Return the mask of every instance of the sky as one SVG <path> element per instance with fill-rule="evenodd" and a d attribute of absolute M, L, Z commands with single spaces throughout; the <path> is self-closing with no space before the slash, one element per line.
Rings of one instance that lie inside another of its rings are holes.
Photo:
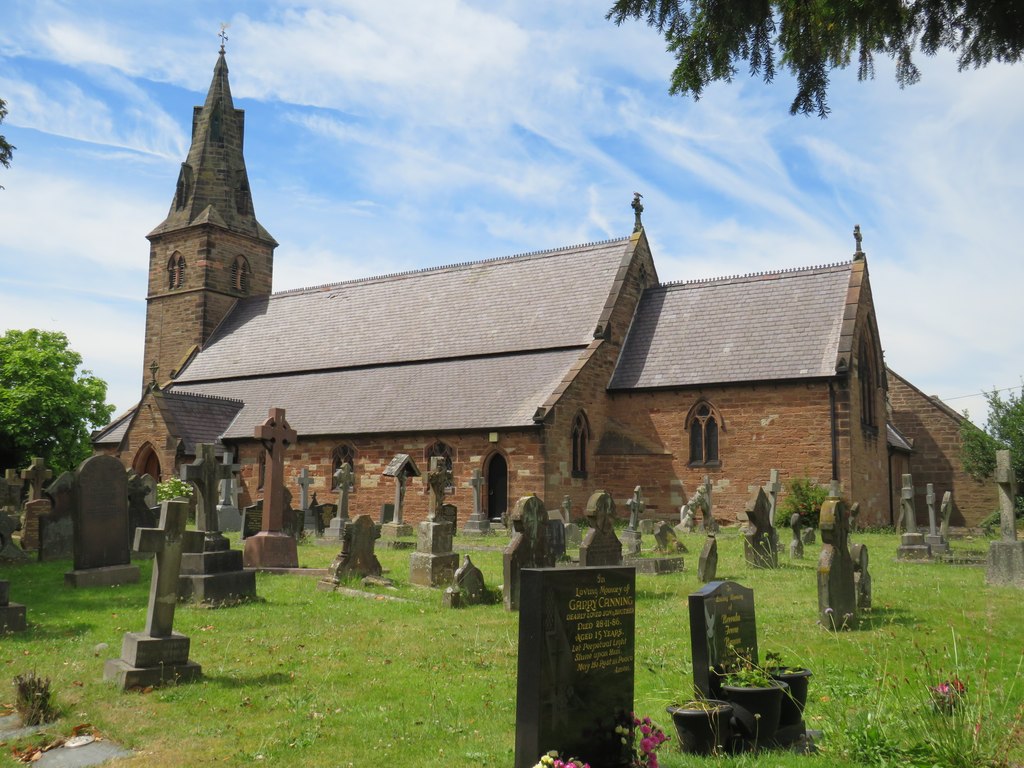
<path fill-rule="evenodd" d="M 256 216 L 277 241 L 273 290 L 279 291 L 426 267 L 484 259 L 626 236 L 633 230 L 632 193 L 643 193 L 644 224 L 661 282 L 751 273 L 849 261 L 855 249 L 852 228 L 860 224 L 886 365 L 980 424 L 986 415 L 982 391 L 1020 387 L 1024 371 L 1021 294 L 1024 272 L 1018 217 L 1024 209 L 1024 64 L 958 72 L 953 56 L 919 57 L 922 82 L 901 91 L 886 58 L 877 61 L 877 79 L 857 83 L 855 70 L 833 73 L 828 120 L 788 114 L 795 82 L 783 72 L 770 85 L 741 71 L 731 83 L 712 85 L 699 101 L 667 94 L 673 60 L 657 32 L 636 21 L 618 27 L 604 18 L 612 0 L 388 0 L 235 1 L 6 0 L 0 36 L 0 94 L 10 111 L 0 130 L 17 148 L 11 167 L 0 174 L 0 330 L 35 328 L 64 331 L 90 371 L 109 383 L 108 400 L 122 413 L 141 395 L 149 243 L 144 236 L 166 217 L 190 139 L 192 107 L 204 103 L 225 22 L 232 98 L 246 114 L 245 153 Z"/>

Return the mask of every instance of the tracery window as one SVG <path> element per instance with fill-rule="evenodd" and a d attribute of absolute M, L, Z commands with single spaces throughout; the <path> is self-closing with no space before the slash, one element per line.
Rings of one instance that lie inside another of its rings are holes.
<path fill-rule="evenodd" d="M 582 478 L 587 477 L 588 455 L 588 444 L 590 437 L 590 426 L 584 411 L 579 411 L 574 418 L 571 432 L 572 454 L 572 476 Z"/>
<path fill-rule="evenodd" d="M 711 404 L 705 401 L 701 401 L 695 405 L 688 416 L 687 423 L 687 428 L 689 432 L 690 454 L 689 465 L 694 466 L 718 465 L 719 461 L 719 441 L 720 417 Z"/>

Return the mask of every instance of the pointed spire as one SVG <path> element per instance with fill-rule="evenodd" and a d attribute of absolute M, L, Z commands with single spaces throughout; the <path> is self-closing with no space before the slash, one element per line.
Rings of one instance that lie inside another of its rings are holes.
<path fill-rule="evenodd" d="M 243 153 L 244 139 L 244 111 L 234 108 L 229 82 L 223 37 L 210 86 L 203 106 L 195 108 L 193 116 L 192 141 L 187 159 L 182 165 L 168 216 L 150 235 L 154 235 L 208 223 L 270 242 L 275 241 L 255 218 Z"/>

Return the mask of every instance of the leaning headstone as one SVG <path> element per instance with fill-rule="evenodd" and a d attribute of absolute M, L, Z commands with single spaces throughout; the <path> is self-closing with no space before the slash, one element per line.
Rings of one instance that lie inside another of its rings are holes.
<path fill-rule="evenodd" d="M 857 599 L 858 612 L 870 609 L 872 605 L 872 599 L 871 576 L 869 570 L 868 550 L 866 545 L 858 543 L 850 546 L 850 551 L 854 572 L 854 580 Z"/>
<path fill-rule="evenodd" d="M 903 523 L 904 531 L 901 535 L 901 543 L 897 550 L 897 559 L 901 561 L 925 561 L 930 559 L 930 550 L 923 536 L 918 530 L 916 520 L 916 514 L 912 476 L 904 473 L 902 477 L 901 502 L 901 518 Z"/>
<path fill-rule="evenodd" d="M 104 679 L 113 681 L 122 689 L 160 685 L 169 682 L 188 682 L 201 676 L 201 665 L 189 660 L 190 638 L 173 631 L 173 621 L 178 593 L 179 570 L 184 549 L 202 547 L 203 533 L 186 530 L 189 507 L 187 500 L 162 501 L 159 528 L 137 528 L 135 550 L 155 553 L 145 628 L 143 632 L 126 632 L 123 639 L 121 658 L 108 660 L 104 669 Z"/>
<path fill-rule="evenodd" d="M 13 542 L 13 533 L 20 529 L 21 525 L 17 517 L 0 511 L 0 562 L 13 563 L 27 562 L 31 559 L 28 554 Z"/>
<path fill-rule="evenodd" d="M 450 521 L 443 519 L 444 495 L 451 481 L 451 472 L 447 468 L 445 459 L 432 456 L 428 482 L 431 494 L 427 519 L 418 525 L 417 550 L 410 556 L 410 583 L 429 587 L 446 587 L 451 585 L 458 562 L 458 555 L 453 552 L 452 545 L 455 527 Z"/>
<path fill-rule="evenodd" d="M 577 757 L 595 768 L 625 768 L 631 764 L 631 747 L 614 731 L 620 717 L 633 711 L 635 631 L 635 572 L 631 567 L 574 569 L 555 568 L 527 569 L 522 572 L 522 607 L 520 615 L 516 713 L 515 768 L 533 768 L 541 755 L 552 749 Z"/>
<path fill-rule="evenodd" d="M 469 483 L 473 496 L 473 512 L 467 520 L 462 532 L 466 535 L 479 536 L 490 534 L 490 522 L 482 507 L 482 491 L 484 480 L 478 468 L 474 469 Z"/>
<path fill-rule="evenodd" d="M 712 534 L 707 536 L 703 547 L 699 557 L 697 570 L 698 580 L 705 584 L 714 581 L 716 577 L 718 557 L 717 548 L 717 540 L 716 536 Z"/>
<path fill-rule="evenodd" d="M 686 552 L 687 550 L 685 546 L 677 537 L 671 525 L 664 521 L 659 521 L 656 525 L 654 531 L 654 536 L 658 551 L 662 553 L 673 553 Z"/>
<path fill-rule="evenodd" d="M 1024 541 L 1018 540 L 1017 535 L 1014 503 L 1017 491 L 1016 478 L 1010 459 L 1010 452 L 1006 450 L 996 451 L 995 481 L 997 482 L 1000 507 L 1001 540 L 990 542 L 987 561 L 986 584 L 1010 585 L 1024 588 Z"/>
<path fill-rule="evenodd" d="M 804 555 L 804 545 L 801 536 L 802 516 L 798 513 L 793 513 L 790 520 L 790 525 L 792 532 L 792 538 L 789 551 L 791 559 L 803 559 Z"/>
<path fill-rule="evenodd" d="M 464 558 L 462 566 L 455 572 L 454 585 L 462 593 L 462 605 L 474 605 L 486 602 L 487 592 L 482 571 L 473 564 L 468 554 Z"/>
<path fill-rule="evenodd" d="M 503 551 L 503 602 L 506 610 L 513 611 L 520 609 L 520 593 L 521 573 L 523 569 L 552 567 L 556 563 L 549 547 L 548 536 L 547 513 L 542 501 L 534 494 L 518 500 L 510 515 L 513 528 L 512 539 Z"/>
<path fill-rule="evenodd" d="M 45 497 L 25 502 L 24 507 L 24 521 L 21 536 L 21 548 L 27 551 L 37 551 L 39 547 L 39 526 L 40 516 L 50 514 L 52 507 L 51 501 Z"/>
<path fill-rule="evenodd" d="M 349 496 L 354 478 L 351 465 L 345 461 L 333 475 L 338 491 L 339 500 L 337 513 L 331 520 L 329 525 L 324 531 L 324 538 L 333 541 L 339 540 L 343 538 L 345 527 L 350 523 L 349 510 Z"/>
<path fill-rule="evenodd" d="M 384 538 L 396 538 L 412 535 L 412 527 L 404 523 L 404 499 L 408 480 L 421 474 L 412 458 L 407 454 L 399 453 L 394 456 L 383 472 L 383 476 L 395 478 L 395 492 L 393 508 L 393 518 L 385 521 L 382 507 L 382 528 L 381 533 Z"/>
<path fill-rule="evenodd" d="M 153 514 L 155 499 L 155 482 L 149 474 L 139 476 L 133 471 L 129 471 L 127 483 L 129 526 L 130 540 L 134 541 L 134 532 L 139 527 L 156 527 L 158 520 L 158 515 Z"/>
<path fill-rule="evenodd" d="M 835 630 L 856 628 L 858 620 L 857 611 L 857 599 L 854 576 L 854 566 L 848 545 L 849 523 L 847 510 L 841 499 L 831 494 L 821 506 L 819 518 L 823 544 L 817 568 L 819 616 L 819 621 L 825 628 Z"/>
<path fill-rule="evenodd" d="M 347 578 L 372 576 L 377 577 L 382 575 L 382 567 L 375 553 L 375 542 L 380 534 L 371 517 L 365 514 L 358 516 L 344 528 L 341 550 L 328 570 L 327 576 L 319 582 L 319 589 L 335 589 Z"/>
<path fill-rule="evenodd" d="M 72 587 L 103 586 L 137 582 L 139 578 L 139 567 L 131 564 L 127 496 L 127 473 L 120 461 L 112 456 L 98 455 L 87 459 L 75 470 L 74 499 L 74 569 L 65 574 L 65 584 Z"/>
<path fill-rule="evenodd" d="M 595 491 L 588 500 L 586 513 L 591 525 L 580 547 L 580 565 L 584 567 L 599 566 L 621 566 L 623 561 L 622 545 L 614 531 L 615 508 L 612 496 L 604 491 Z"/>
<path fill-rule="evenodd" d="M 775 543 L 777 536 L 769 518 L 770 503 L 762 487 L 758 489 L 748 502 L 745 510 L 748 522 L 744 535 L 744 553 L 747 564 L 757 568 L 778 568 L 778 559 Z"/>
<path fill-rule="evenodd" d="M 635 487 L 633 495 L 627 503 L 630 515 L 628 524 L 620 537 L 623 547 L 623 554 L 628 557 L 637 555 L 641 552 L 642 544 L 642 534 L 640 530 L 640 517 L 645 509 L 645 505 L 642 498 L 642 489 L 639 485 Z"/>
<path fill-rule="evenodd" d="M 261 531 L 245 539 L 243 558 L 245 566 L 252 568 L 293 568 L 298 566 L 296 539 L 283 531 L 286 505 L 283 473 L 285 452 L 297 439 L 297 433 L 287 423 L 285 409 L 271 408 L 267 419 L 255 429 L 254 435 L 266 452 L 263 513 Z"/>
<path fill-rule="evenodd" d="M 217 511 L 218 522 L 222 531 L 240 531 L 242 526 L 242 516 L 238 506 L 238 486 L 236 475 L 240 469 L 240 465 L 234 462 L 234 456 L 231 448 L 225 448 L 222 457 L 222 464 L 230 474 L 220 481 Z"/>
<path fill-rule="evenodd" d="M 27 625 L 26 618 L 26 607 L 21 604 L 9 602 L 9 581 L 0 580 L 0 636 L 8 632 L 18 632 L 25 631 Z"/>
<path fill-rule="evenodd" d="M 720 676 L 727 668 L 744 661 L 755 665 L 759 664 L 753 590 L 731 581 L 713 581 L 688 597 L 691 650 L 695 692 L 701 698 L 721 699 Z"/>
<path fill-rule="evenodd" d="M 949 546 L 946 540 L 938 530 L 937 519 L 935 504 L 936 499 L 933 484 L 929 482 L 926 486 L 926 501 L 928 509 L 929 523 L 929 533 L 925 535 L 925 542 L 929 547 L 933 556 L 945 553 L 949 550 Z"/>

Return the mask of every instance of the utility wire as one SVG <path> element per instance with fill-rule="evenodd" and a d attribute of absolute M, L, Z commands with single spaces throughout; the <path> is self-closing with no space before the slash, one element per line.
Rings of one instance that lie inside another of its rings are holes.
<path fill-rule="evenodd" d="M 1024 385 L 1017 385 L 993 390 L 992 389 L 991 393 L 981 392 L 952 397 L 938 398 L 944 401 L 963 399 L 980 395 L 984 396 L 986 394 L 996 394 L 1002 392 L 1014 390 L 1020 388 Z"/>

